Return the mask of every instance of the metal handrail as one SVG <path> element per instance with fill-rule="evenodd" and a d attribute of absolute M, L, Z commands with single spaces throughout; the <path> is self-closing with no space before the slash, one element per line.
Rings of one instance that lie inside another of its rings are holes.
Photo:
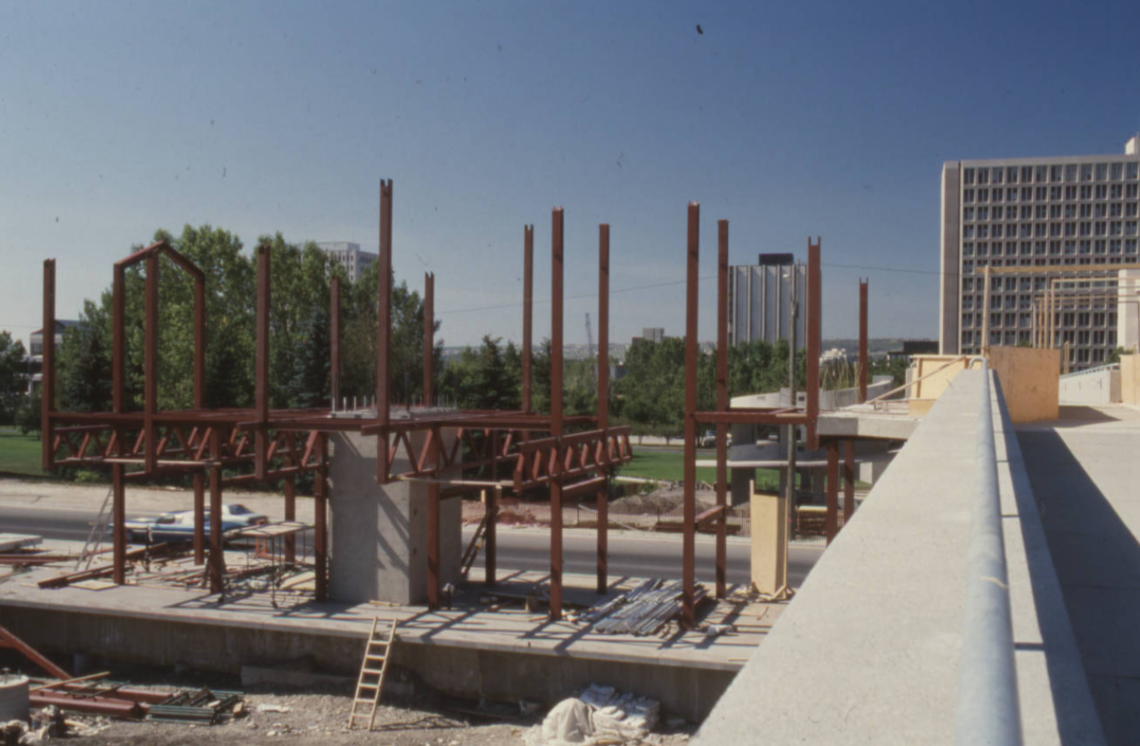
<path fill-rule="evenodd" d="M 968 551 L 967 592 L 960 664 L 956 722 L 956 743 L 960 745 L 990 744 L 996 746 L 1019 746 L 1023 743 L 1014 652 L 1008 580 L 998 482 L 989 365 L 982 363 L 983 382 L 977 433 L 975 491 Z"/>

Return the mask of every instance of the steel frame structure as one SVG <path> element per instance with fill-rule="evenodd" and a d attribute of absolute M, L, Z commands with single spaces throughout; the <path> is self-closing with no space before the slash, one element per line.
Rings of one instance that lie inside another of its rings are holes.
<path fill-rule="evenodd" d="M 424 352 L 424 408 L 407 406 L 401 417 L 393 417 L 389 385 L 391 331 L 392 181 L 380 182 L 380 233 L 375 418 L 339 418 L 333 409 L 270 409 L 270 247 L 258 246 L 255 336 L 255 391 L 253 408 L 227 409 L 205 407 L 206 279 L 201 270 L 165 242 L 154 243 L 115 263 L 113 289 L 113 411 L 83 414 L 56 410 L 54 336 L 45 334 L 42 419 L 44 470 L 60 466 L 107 466 L 111 469 L 113 497 L 113 581 L 125 583 L 127 550 L 125 525 L 126 483 L 172 473 L 193 472 L 196 561 L 207 564 L 211 592 L 224 591 L 223 536 L 215 521 L 205 532 L 205 491 L 209 490 L 211 515 L 220 515 L 224 486 L 284 480 L 285 520 L 295 520 L 295 481 L 298 474 L 314 474 L 316 599 L 327 600 L 328 438 L 335 432 L 353 432 L 378 437 L 376 479 L 380 485 L 402 480 L 428 482 L 428 604 L 438 608 L 441 596 L 439 502 L 489 487 L 485 582 L 495 585 L 497 497 L 505 487 L 517 493 L 547 487 L 551 495 L 551 619 L 562 617 L 561 501 L 595 493 L 598 500 L 598 592 L 607 590 L 606 497 L 614 468 L 632 459 L 628 426 L 610 427 L 608 419 L 608 319 L 609 225 L 599 226 L 599 351 L 598 412 L 591 416 L 564 416 L 562 399 L 563 257 L 563 209 L 552 212 L 552 308 L 551 415 L 532 412 L 533 225 L 524 228 L 523 379 L 520 411 L 440 411 L 433 409 L 434 274 L 425 275 Z M 195 284 L 194 407 L 186 410 L 158 410 L 158 259 L 164 255 L 190 275 Z M 126 268 L 145 263 L 143 410 L 130 411 L 126 394 Z M 340 283 L 334 276 L 330 289 L 330 395 L 334 406 L 340 395 Z M 44 262 L 43 314 L 45 329 L 55 326 L 55 259 Z M 463 471 L 489 469 L 490 481 L 463 480 Z M 292 536 L 286 543 L 286 561 L 296 559 Z M 402 450 L 409 468 L 393 470 Z M 224 477 L 223 468 L 243 472 Z M 455 439 L 445 448 L 445 431 Z"/>

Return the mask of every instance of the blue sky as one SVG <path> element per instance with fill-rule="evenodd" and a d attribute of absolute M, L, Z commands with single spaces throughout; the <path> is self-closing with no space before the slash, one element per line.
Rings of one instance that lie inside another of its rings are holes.
<path fill-rule="evenodd" d="M 646 325 L 683 333 L 683 292 L 684 270 L 686 203 L 702 204 L 701 338 L 714 337 L 716 219 L 730 219 L 732 263 L 752 263 L 758 251 L 804 251 L 809 234 L 824 238 L 824 337 L 854 336 L 858 276 L 871 277 L 871 335 L 936 337 L 940 168 L 944 159 L 1113 153 L 1140 127 L 1140 102 L 1134 94 L 1140 58 L 1131 34 L 1140 20 L 1140 3 L 879 3 L 505 2 L 419 3 L 9 3 L 0 6 L 0 326 L 25 339 L 39 323 L 41 260 L 58 257 L 58 316 L 68 318 L 110 283 L 111 263 L 161 228 L 208 223 L 237 232 L 249 248 L 260 234 L 281 231 L 289 241 L 348 240 L 375 249 L 379 178 L 395 180 L 394 265 L 397 276 L 420 288 L 424 270 L 436 271 L 437 314 L 447 344 L 475 343 L 485 332 L 518 340 L 521 334 L 521 260 L 523 224 L 536 225 L 536 300 L 549 297 L 550 208 L 566 209 L 566 341 L 585 342 L 584 313 L 596 310 L 596 269 L 597 223 L 611 223 L 611 340 L 626 341 Z M 536 337 L 549 335 L 549 305 L 536 305 Z"/>

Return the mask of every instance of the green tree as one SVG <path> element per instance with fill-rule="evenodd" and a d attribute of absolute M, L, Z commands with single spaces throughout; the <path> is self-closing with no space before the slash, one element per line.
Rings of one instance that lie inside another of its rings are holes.
<path fill-rule="evenodd" d="M 92 302 L 87 301 L 79 323 L 64 330 L 58 377 L 62 385 L 62 407 L 64 411 L 83 412 L 109 411 L 112 405 L 112 375 L 108 336 L 103 311 Z"/>
<path fill-rule="evenodd" d="M 19 407 L 24 398 L 27 384 L 27 364 L 25 348 L 20 340 L 13 340 L 9 331 L 0 331 L 0 424 L 11 424 L 15 418 Z"/>

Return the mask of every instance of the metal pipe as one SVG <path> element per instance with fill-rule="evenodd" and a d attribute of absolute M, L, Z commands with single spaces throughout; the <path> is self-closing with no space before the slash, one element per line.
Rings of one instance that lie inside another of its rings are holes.
<path fill-rule="evenodd" d="M 330 394 L 331 408 L 335 411 L 340 394 L 341 363 L 340 356 L 340 276 L 333 276 L 330 285 Z"/>
<path fill-rule="evenodd" d="M 390 372 L 391 294 L 392 209 L 393 181 L 380 181 L 380 214 L 377 307 L 377 350 L 375 403 L 377 418 L 383 429 L 378 436 L 376 482 L 383 484 L 388 482 L 388 466 L 389 434 L 386 428 L 390 423 Z"/>
<path fill-rule="evenodd" d="M 868 336 L 868 290 L 869 280 L 860 280 L 859 287 L 859 380 L 859 403 L 866 402 L 869 377 Z"/>
<path fill-rule="evenodd" d="M 193 494 L 194 534 L 193 541 L 195 564 L 202 566 L 205 562 L 205 537 L 204 533 L 205 493 L 205 479 L 201 470 L 196 470 L 193 475 Z M 119 464 L 115 466 L 121 470 L 124 466 Z M 119 526 L 119 520 L 117 515 L 115 521 Z"/>
<path fill-rule="evenodd" d="M 843 512 L 844 518 L 844 528 L 851 519 L 856 508 L 854 496 L 855 486 L 855 439 L 849 439 L 844 442 L 844 502 Z"/>
<path fill-rule="evenodd" d="M 144 391 L 145 469 L 146 473 L 152 473 L 157 465 L 157 433 L 154 421 L 154 416 L 157 410 L 158 336 L 158 292 L 159 274 L 157 253 L 151 253 L 146 258 L 144 356 Z"/>
<path fill-rule="evenodd" d="M 692 629 L 695 625 L 695 527 L 696 432 L 697 388 L 699 257 L 699 202 L 690 202 L 688 206 L 685 362 L 684 437 L 683 536 L 682 555 L 682 605 L 681 626 L 685 629 Z"/>
<path fill-rule="evenodd" d="M 195 343 L 194 374 L 194 407 L 199 410 L 205 408 L 205 367 L 206 345 L 206 297 L 204 277 L 200 273 L 194 277 L 195 282 L 194 293 L 194 321 Z"/>
<path fill-rule="evenodd" d="M 836 440 L 829 440 L 826 444 L 827 456 L 825 534 L 827 543 L 831 544 L 838 532 L 838 499 L 839 461 L 838 446 Z"/>
<path fill-rule="evenodd" d="M 41 388 L 41 418 L 42 470 L 49 471 L 54 467 L 54 438 L 52 418 L 55 405 L 55 317 L 56 303 L 55 298 L 56 286 L 55 259 L 45 259 L 43 267 L 42 345 Z"/>
<path fill-rule="evenodd" d="M 983 743 L 1005 746 L 1015 746 L 1022 743 L 1021 720 L 1017 684 L 1008 582 L 998 481 L 990 374 L 988 363 L 982 362 L 983 381 L 979 406 L 975 461 L 975 493 L 968 550 L 967 595 L 962 640 L 956 720 L 956 742 L 962 746 Z"/>
<path fill-rule="evenodd" d="M 269 416 L 270 356 L 269 350 L 271 289 L 270 276 L 270 247 L 264 244 L 258 247 L 256 316 L 255 365 L 255 404 L 257 425 L 254 431 L 254 467 L 255 479 L 264 480 L 267 467 L 268 439 L 267 425 Z"/>
<path fill-rule="evenodd" d="M 552 312 L 551 389 L 550 393 L 551 419 L 551 435 L 555 440 L 555 453 L 559 456 L 553 460 L 552 478 L 550 488 L 551 510 L 551 545 L 550 616 L 552 620 L 560 620 L 562 616 L 562 574 L 563 568 L 562 529 L 561 438 L 563 434 L 563 271 L 564 211 L 558 206 L 552 212 Z"/>
<path fill-rule="evenodd" d="M 431 407 L 433 392 L 434 314 L 434 273 L 425 273 L 424 316 L 423 345 L 423 391 L 422 402 L 425 407 Z"/>
<path fill-rule="evenodd" d="M 494 587 L 497 583 L 497 527 L 499 499 L 501 495 L 501 486 L 495 486 L 485 492 L 487 501 L 485 508 L 487 515 L 487 521 L 485 531 L 485 584 L 489 587 Z M 499 430 L 491 430 L 493 453 L 497 455 L 500 449 Z M 492 458 L 490 466 L 491 481 L 498 482 L 498 458 Z"/>
<path fill-rule="evenodd" d="M 807 447 L 813 451 L 819 447 L 817 424 L 819 412 L 820 376 L 820 355 L 822 316 L 821 259 L 821 238 L 812 244 L 809 237 L 808 256 L 808 318 L 806 376 Z"/>
<path fill-rule="evenodd" d="M 209 581 L 211 593 L 222 593 L 224 589 L 224 579 L 225 565 L 223 541 L 223 527 L 220 519 L 222 512 L 222 466 L 210 467 L 209 476 L 210 502 L 210 530 Z M 211 458 L 216 462 L 220 462 L 222 458 L 220 431 L 214 426 L 209 432 Z"/>
<path fill-rule="evenodd" d="M 522 377 L 521 388 L 521 408 L 524 413 L 530 413 L 532 404 L 532 321 L 533 299 L 533 225 L 525 225 L 524 231 L 523 310 L 522 351 L 521 373 Z"/>
<path fill-rule="evenodd" d="M 315 474 L 314 497 L 314 560 L 315 600 L 323 602 L 328 600 L 328 551 L 327 528 L 328 479 L 328 463 L 329 459 L 328 434 L 323 432 L 318 434 L 317 448 L 320 464 Z"/>
<path fill-rule="evenodd" d="M 727 220 L 718 220 L 718 276 L 717 323 L 716 410 L 729 411 L 728 372 L 728 289 L 729 267 L 729 225 Z M 727 597 L 727 485 L 728 481 L 727 452 L 728 424 L 721 421 L 716 427 L 716 505 L 721 508 L 716 526 L 715 569 L 716 598 Z"/>
<path fill-rule="evenodd" d="M 597 386 L 597 428 L 604 432 L 608 429 L 609 369 L 608 356 L 609 338 L 609 224 L 600 224 L 599 229 L 599 292 L 598 325 Z M 610 468 L 606 467 L 603 472 L 607 478 L 605 485 L 597 492 L 596 506 L 598 514 L 597 533 L 597 578 L 596 589 L 599 594 L 608 592 L 608 495 Z M 602 448 L 608 448 L 608 435 L 603 435 Z"/>

